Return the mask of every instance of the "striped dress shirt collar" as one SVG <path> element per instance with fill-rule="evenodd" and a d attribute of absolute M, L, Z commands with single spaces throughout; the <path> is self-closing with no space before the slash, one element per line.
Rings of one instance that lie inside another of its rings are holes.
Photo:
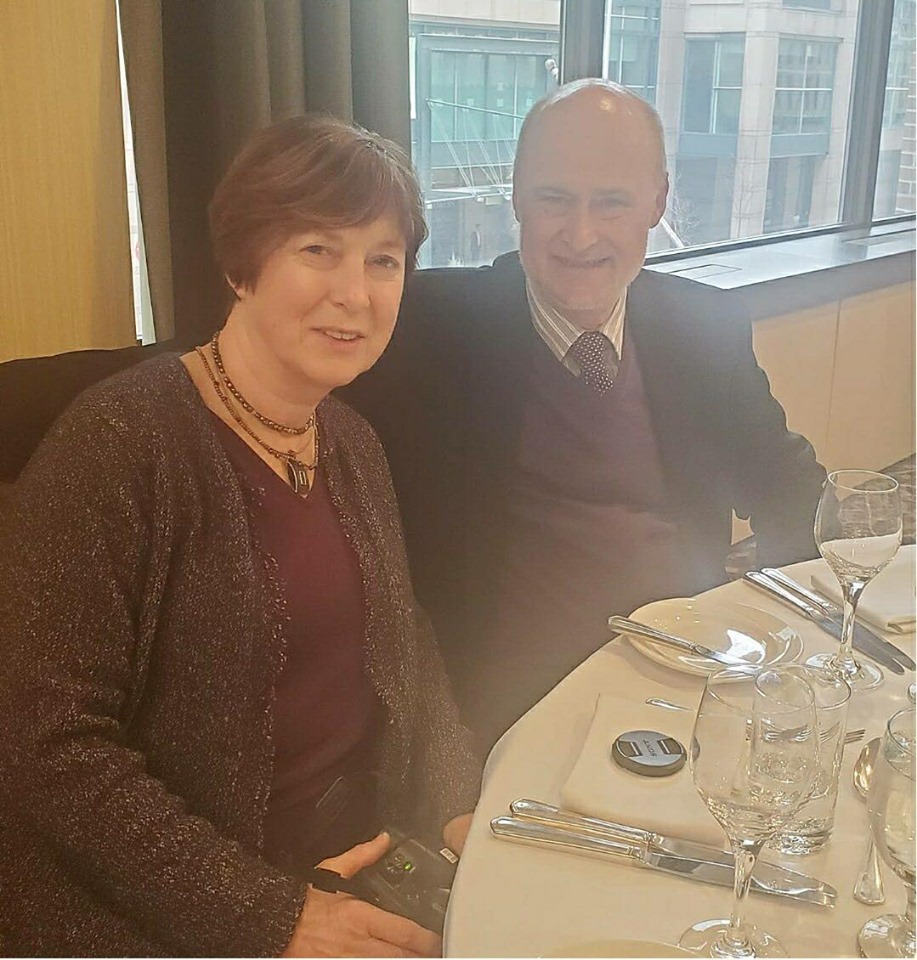
<path fill-rule="evenodd" d="M 574 326 L 561 314 L 540 297 L 530 281 L 526 278 L 526 291 L 533 324 L 539 335 L 556 357 L 572 372 L 578 375 L 578 368 L 570 365 L 566 358 L 567 351 L 583 331 Z M 620 359 L 622 351 L 627 290 L 625 288 L 604 325 L 598 329 L 612 342 Z"/>

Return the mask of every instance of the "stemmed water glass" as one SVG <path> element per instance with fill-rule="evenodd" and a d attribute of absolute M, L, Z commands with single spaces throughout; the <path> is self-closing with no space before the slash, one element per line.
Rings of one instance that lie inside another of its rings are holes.
<path fill-rule="evenodd" d="M 679 946 L 711 956 L 728 958 L 783 957 L 787 955 L 773 935 L 743 922 L 742 914 L 754 866 L 762 847 L 796 812 L 813 791 L 818 775 L 819 740 L 813 691 L 798 670 L 775 668 L 729 668 L 708 677 L 696 717 L 689 757 L 695 787 L 729 839 L 735 859 L 734 905 L 730 919 L 704 920 L 683 933 Z"/>
<path fill-rule="evenodd" d="M 840 470 L 829 474 L 817 508 L 815 523 L 815 538 L 820 552 L 839 582 L 843 599 L 843 625 L 840 648 L 832 654 L 820 654 L 808 659 L 808 665 L 823 667 L 843 678 L 855 692 L 877 687 L 883 680 L 882 671 L 874 665 L 857 661 L 852 652 L 853 632 L 858 602 L 865 587 L 893 558 L 900 547 L 902 536 L 902 515 L 897 481 L 885 475 L 865 470 Z"/>
<path fill-rule="evenodd" d="M 894 715 L 888 723 L 870 781 L 868 800 L 869 821 L 874 840 L 882 858 L 905 883 L 907 890 L 907 906 L 905 915 L 886 914 L 868 921 L 861 929 L 857 940 L 863 957 L 914 957 L 915 951 L 915 819 L 915 710 L 910 708 Z"/>

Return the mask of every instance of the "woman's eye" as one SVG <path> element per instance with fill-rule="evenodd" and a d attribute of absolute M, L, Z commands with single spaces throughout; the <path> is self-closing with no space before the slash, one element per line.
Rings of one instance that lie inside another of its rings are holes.
<path fill-rule="evenodd" d="M 393 257 L 389 256 L 382 256 L 374 259 L 374 264 L 386 270 L 396 270 L 400 269 L 401 265 L 400 261 Z"/>
<path fill-rule="evenodd" d="M 305 252 L 314 255 L 320 255 L 330 253 L 326 246 L 319 244 L 310 244 L 303 248 Z"/>

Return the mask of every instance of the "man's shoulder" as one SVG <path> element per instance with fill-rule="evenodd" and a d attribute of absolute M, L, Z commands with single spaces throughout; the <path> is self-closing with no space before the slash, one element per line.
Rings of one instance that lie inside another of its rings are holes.
<path fill-rule="evenodd" d="M 673 334 L 686 333 L 692 337 L 703 337 L 707 334 L 715 336 L 729 336 L 730 332 L 743 335 L 741 330 L 749 324 L 747 310 L 740 296 L 732 291 L 718 289 L 683 277 L 644 268 L 628 289 L 627 310 L 628 323 L 648 331 L 655 330 Z"/>
<path fill-rule="evenodd" d="M 404 301 L 406 306 L 416 304 L 459 305 L 488 299 L 502 301 L 508 295 L 518 294 L 520 290 L 524 292 L 524 276 L 517 251 L 499 256 L 493 264 L 479 267 L 455 267 L 423 268 L 416 271 L 406 286 Z"/>

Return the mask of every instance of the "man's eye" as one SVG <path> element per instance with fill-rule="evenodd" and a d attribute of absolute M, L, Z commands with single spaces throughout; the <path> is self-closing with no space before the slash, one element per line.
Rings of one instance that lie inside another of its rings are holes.
<path fill-rule="evenodd" d="M 596 202 L 596 208 L 603 213 L 616 211 L 628 206 L 628 202 L 623 197 L 607 197 Z"/>
<path fill-rule="evenodd" d="M 318 256 L 329 254 L 330 252 L 329 248 L 321 244 L 310 244 L 303 248 L 304 252 Z"/>

